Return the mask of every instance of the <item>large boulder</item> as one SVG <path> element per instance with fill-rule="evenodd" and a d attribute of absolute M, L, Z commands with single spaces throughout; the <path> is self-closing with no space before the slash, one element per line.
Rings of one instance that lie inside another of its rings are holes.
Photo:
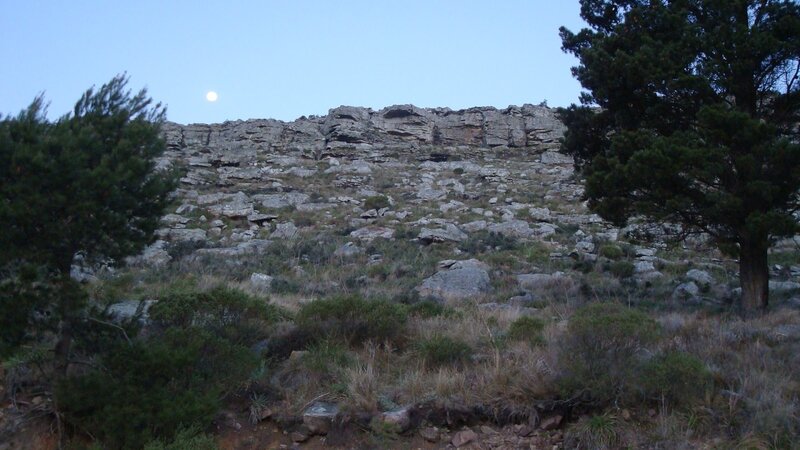
<path fill-rule="evenodd" d="M 491 292 L 492 288 L 487 265 L 475 259 L 453 262 L 447 267 L 424 280 L 417 290 L 422 297 L 431 297 L 441 301 L 459 301 L 477 297 Z"/>

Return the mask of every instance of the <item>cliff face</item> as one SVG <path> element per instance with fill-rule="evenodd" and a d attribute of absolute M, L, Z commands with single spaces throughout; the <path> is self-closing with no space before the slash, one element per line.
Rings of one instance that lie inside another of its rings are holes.
<path fill-rule="evenodd" d="M 202 124 L 181 125 L 170 123 L 164 126 L 168 144 L 172 150 L 210 148 L 223 153 L 255 152 L 272 150 L 295 151 L 311 155 L 318 159 L 324 155 L 341 155 L 357 150 L 375 150 L 389 148 L 406 148 L 411 150 L 424 146 L 459 147 L 496 147 L 505 146 L 515 148 L 535 147 L 545 149 L 555 147 L 564 130 L 563 124 L 556 118 L 555 111 L 546 107 L 527 105 L 520 107 L 513 106 L 500 110 L 489 107 L 478 107 L 455 111 L 448 108 L 423 109 L 410 105 L 395 105 L 376 111 L 368 108 L 341 106 L 330 110 L 326 116 L 302 117 L 289 123 L 271 119 L 239 121 L 208 125 Z"/>

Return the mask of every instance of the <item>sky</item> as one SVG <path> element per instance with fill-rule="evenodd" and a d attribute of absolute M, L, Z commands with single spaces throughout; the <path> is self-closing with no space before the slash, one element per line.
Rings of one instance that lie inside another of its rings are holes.
<path fill-rule="evenodd" d="M 52 120 L 68 112 L 87 88 L 101 85 L 123 71 L 130 77 L 129 87 L 135 90 L 146 87 L 151 98 L 167 105 L 168 119 L 180 123 L 212 123 L 249 118 L 273 118 L 290 121 L 304 115 L 322 115 L 341 104 L 377 108 L 398 104 L 459 109 L 474 106 L 502 107 L 547 101 L 549 106 L 564 106 L 577 102 L 580 86 L 569 73 L 577 60 L 561 51 L 558 28 L 563 25 L 575 32 L 582 27 L 577 0 L 316 0 L 208 1 L 150 0 L 120 1 L 3 0 L 0 24 L 0 115 L 16 114 L 42 92 L 49 103 L 49 116 Z M 205 100 L 209 90 L 219 93 L 216 103 Z"/>

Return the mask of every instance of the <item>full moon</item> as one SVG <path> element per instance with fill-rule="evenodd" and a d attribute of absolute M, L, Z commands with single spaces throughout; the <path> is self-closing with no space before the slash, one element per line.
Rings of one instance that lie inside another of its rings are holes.
<path fill-rule="evenodd" d="M 206 95 L 206 97 L 207 101 L 212 102 L 213 102 L 217 101 L 218 97 L 218 94 L 214 91 L 209 91 Z"/>

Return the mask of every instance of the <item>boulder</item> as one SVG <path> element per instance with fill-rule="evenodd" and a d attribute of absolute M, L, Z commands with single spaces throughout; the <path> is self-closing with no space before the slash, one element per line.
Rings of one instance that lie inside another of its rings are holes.
<path fill-rule="evenodd" d="M 690 269 L 686 274 L 686 278 L 692 281 L 701 286 L 708 286 L 714 283 L 713 277 L 707 272 L 702 270 L 696 269 Z"/>
<path fill-rule="evenodd" d="M 258 290 L 267 291 L 271 288 L 273 277 L 262 273 L 252 273 L 250 277 L 250 283 L 252 287 Z"/>
<path fill-rule="evenodd" d="M 394 235 L 394 229 L 376 226 L 368 226 L 355 230 L 349 234 L 350 236 L 366 242 L 369 242 L 377 238 L 391 239 Z"/>
<path fill-rule="evenodd" d="M 303 423 L 312 434 L 326 435 L 330 430 L 332 424 L 338 415 L 339 411 L 338 405 L 326 402 L 315 402 L 304 411 L 303 416 Z"/>
<path fill-rule="evenodd" d="M 468 444 L 476 440 L 478 437 L 477 433 L 476 433 L 470 429 L 467 429 L 456 432 L 451 440 L 451 443 L 454 447 L 459 448 Z"/>
<path fill-rule="evenodd" d="M 456 226 L 452 224 L 448 224 L 442 229 L 435 229 L 423 228 L 418 236 L 418 239 L 426 243 L 435 243 L 448 241 L 455 242 L 461 242 L 467 239 L 467 235 Z"/>
<path fill-rule="evenodd" d="M 270 238 L 273 239 L 292 239 L 297 236 L 298 229 L 293 222 L 284 222 L 276 225 L 276 229 L 271 233 Z"/>
<path fill-rule="evenodd" d="M 700 293 L 700 289 L 694 281 L 690 281 L 688 282 L 682 283 L 676 287 L 672 294 L 672 298 L 676 300 L 685 300 L 694 299 L 698 297 Z"/>
<path fill-rule="evenodd" d="M 423 281 L 417 289 L 422 298 L 427 296 L 444 301 L 458 301 L 476 297 L 491 292 L 492 288 L 486 265 L 474 259 L 463 261 L 457 261 L 444 270 L 441 270 Z"/>

